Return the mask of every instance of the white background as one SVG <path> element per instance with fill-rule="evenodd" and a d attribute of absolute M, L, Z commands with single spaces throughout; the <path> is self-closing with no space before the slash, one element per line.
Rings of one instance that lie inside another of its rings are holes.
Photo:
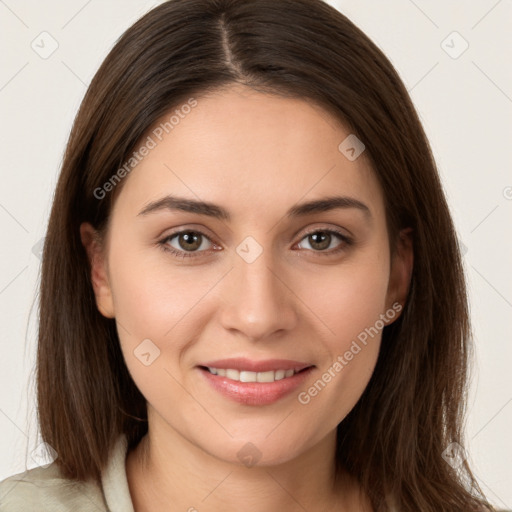
<path fill-rule="evenodd" d="M 512 190 L 511 159 L 512 69 L 510 65 L 512 6 L 510 0 L 447 1 L 395 0 L 384 2 L 347 0 L 331 1 L 333 5 L 349 17 L 380 47 L 396 67 L 411 94 L 432 145 L 460 238 L 467 250 L 465 258 L 475 336 L 476 354 L 468 412 L 467 433 L 470 460 L 484 491 L 497 507 L 512 509 L 512 445 L 510 438 L 512 419 L 512 331 L 511 327 L 512 299 L 512 247 L 511 236 Z M 77 108 L 95 71 L 121 33 L 158 2 L 128 0 L 74 0 L 68 1 L 0 0 L 0 24 L 2 65 L 0 71 L 1 146 L 0 185 L 0 225 L 2 236 L 0 255 L 0 347 L 0 479 L 36 465 L 29 454 L 40 441 L 35 420 L 34 378 L 37 320 L 36 294 L 41 260 L 32 251 L 44 235 L 63 152 Z M 58 49 L 47 59 L 41 58 L 30 45 L 45 30 L 58 42 Z M 456 30 L 470 46 L 457 58 L 451 58 L 463 48 L 464 41 L 451 33 Z"/>

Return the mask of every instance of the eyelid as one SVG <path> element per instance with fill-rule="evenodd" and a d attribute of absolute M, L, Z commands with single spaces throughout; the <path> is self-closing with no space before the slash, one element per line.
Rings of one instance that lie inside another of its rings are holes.
<path fill-rule="evenodd" d="M 293 235 L 292 240 L 302 233 L 301 239 L 308 235 L 316 232 L 321 231 L 329 232 L 337 234 L 345 240 L 354 240 L 355 238 L 351 231 L 346 228 L 320 221 L 320 222 L 313 223 L 312 227 L 303 228 L 299 230 Z"/>
<path fill-rule="evenodd" d="M 343 232 L 342 228 L 336 227 L 328 227 L 324 226 L 317 226 L 307 229 L 303 234 L 300 240 L 302 240 L 304 237 L 317 232 L 326 232 L 333 233 L 338 235 L 342 238 L 347 240 L 352 238 L 352 236 Z"/>

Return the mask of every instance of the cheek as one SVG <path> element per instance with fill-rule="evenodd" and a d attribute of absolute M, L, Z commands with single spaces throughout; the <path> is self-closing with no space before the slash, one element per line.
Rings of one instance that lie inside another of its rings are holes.
<path fill-rule="evenodd" d="M 169 271 L 156 266 L 141 265 L 132 259 L 125 259 L 113 273 L 112 287 L 115 298 L 115 306 L 117 329 L 122 352 L 128 369 L 138 388 L 151 404 L 167 403 L 171 395 L 176 400 L 187 399 L 175 379 L 182 380 L 179 367 L 181 355 L 200 335 L 202 325 L 196 318 L 202 314 L 204 305 L 200 300 L 214 285 L 216 280 L 210 279 L 194 280 L 192 275 L 176 270 L 171 277 Z"/>
<path fill-rule="evenodd" d="M 386 297 L 389 279 L 389 264 L 387 259 L 374 257 L 351 265 L 342 265 L 335 271 L 331 270 L 324 278 L 315 280 L 316 288 L 316 293 L 310 294 L 313 302 L 311 306 L 330 329 L 328 338 L 332 347 L 337 346 L 341 349 L 367 327 L 374 325 L 384 311 L 386 303 Z"/>
<path fill-rule="evenodd" d="M 137 247 L 135 242 L 130 243 L 129 235 L 113 241 L 110 254 L 110 274 L 117 329 L 122 351 L 128 368 L 139 388 L 143 391 L 158 374 L 164 380 L 170 377 L 162 371 L 166 368 L 171 369 L 169 363 L 177 352 L 181 351 L 186 343 L 195 337 L 194 329 L 201 327 L 187 321 L 192 310 L 201 311 L 200 299 L 216 282 L 212 279 L 194 280 L 192 272 L 177 267 L 172 270 L 158 248 L 134 250 L 129 247 Z"/>
<path fill-rule="evenodd" d="M 324 435 L 336 427 L 349 413 L 359 400 L 370 380 L 377 362 L 381 340 L 381 330 L 371 330 L 375 323 L 375 318 L 380 317 L 377 312 L 365 307 L 352 314 L 347 310 L 346 314 L 340 315 L 335 325 L 336 335 L 324 339 L 324 345 L 323 350 L 327 349 L 328 355 L 323 357 L 315 378 L 297 392 L 298 407 L 304 419 L 314 417 L 321 426 L 320 434 Z"/>
<path fill-rule="evenodd" d="M 328 278 L 317 279 L 316 283 L 320 288 L 316 288 L 317 293 L 311 295 L 313 302 L 309 304 L 328 328 L 317 349 L 323 353 L 319 376 L 321 382 L 317 382 L 314 389 L 310 388 L 311 394 L 306 390 L 312 401 L 315 396 L 313 407 L 319 415 L 325 415 L 325 421 L 330 425 L 334 425 L 346 415 L 359 399 L 372 375 L 378 356 L 383 326 L 382 315 L 385 314 L 386 297 L 389 275 L 389 263 L 386 257 L 363 260 L 354 265 L 340 266 L 336 272 L 331 271 Z M 330 418 L 326 411 L 332 411 L 332 405 L 337 414 Z"/>
<path fill-rule="evenodd" d="M 171 261 L 172 256 L 167 256 L 158 248 L 146 248 L 136 251 L 123 250 L 123 246 L 119 243 L 117 248 L 111 248 L 111 280 L 116 318 L 125 324 L 126 330 L 137 337 L 161 339 L 172 337 L 175 329 L 187 316 L 200 300 L 215 284 L 218 279 L 216 272 L 200 272 L 198 268 L 181 266 Z"/>

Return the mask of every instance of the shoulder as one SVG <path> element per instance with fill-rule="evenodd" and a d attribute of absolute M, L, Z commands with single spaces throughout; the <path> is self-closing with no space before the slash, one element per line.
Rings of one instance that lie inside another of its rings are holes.
<path fill-rule="evenodd" d="M 58 467 L 55 462 L 46 467 L 38 467 L 10 476 L 0 482 L 0 511 L 5 512 L 20 512 L 30 510 L 37 510 L 41 512 L 88 512 L 92 510 L 99 512 L 106 512 L 107 510 L 102 493 L 98 485 L 92 482 L 77 482 L 63 478 Z"/>

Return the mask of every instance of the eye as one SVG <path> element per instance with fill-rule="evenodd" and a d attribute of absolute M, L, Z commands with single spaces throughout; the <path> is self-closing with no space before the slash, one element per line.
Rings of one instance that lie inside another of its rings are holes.
<path fill-rule="evenodd" d="M 159 242 L 159 246 L 164 250 L 170 252 L 178 257 L 195 257 L 197 252 L 204 252 L 208 247 L 208 242 L 213 245 L 210 239 L 202 232 L 195 230 L 184 230 L 168 236 Z"/>
<path fill-rule="evenodd" d="M 301 249 L 300 245 L 302 241 L 306 241 L 314 252 L 326 253 L 326 256 L 338 253 L 353 243 L 351 239 L 339 231 L 328 229 L 317 229 L 306 234 L 305 236 L 298 245 Z M 327 251 L 325 249 L 332 249 L 332 248 L 336 238 L 342 242 L 335 246 L 333 250 Z"/>
<path fill-rule="evenodd" d="M 202 253 L 207 252 L 210 247 L 216 247 L 216 250 L 220 249 L 211 241 L 209 237 L 200 231 L 188 229 L 177 232 L 167 236 L 158 243 L 159 247 L 163 250 L 170 253 L 179 258 L 192 257 L 200 256 Z M 351 239 L 339 231 L 330 229 L 317 229 L 306 234 L 297 245 L 301 249 L 306 249 L 327 256 L 331 256 L 345 249 L 353 243 Z M 309 244 L 310 248 L 300 246 L 305 241 Z M 336 238 L 340 241 L 333 249 L 333 244 Z"/>

